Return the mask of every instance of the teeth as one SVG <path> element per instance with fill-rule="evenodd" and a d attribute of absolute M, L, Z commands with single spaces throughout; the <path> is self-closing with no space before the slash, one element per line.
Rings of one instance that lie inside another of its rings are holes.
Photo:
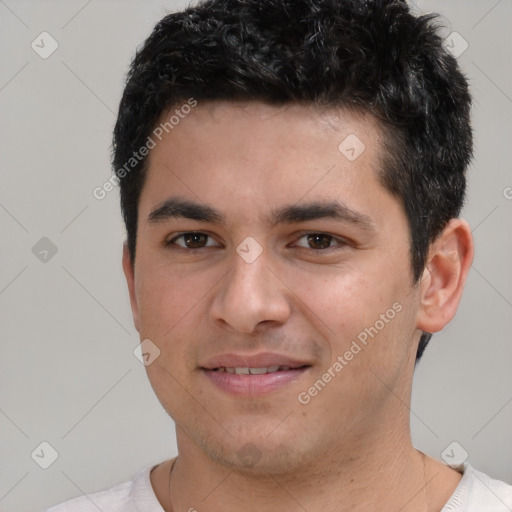
<path fill-rule="evenodd" d="M 257 374 L 255 375 L 266 374 L 267 372 L 267 368 L 263 367 L 264 368 L 249 368 L 250 375 L 251 374 Z"/>
<path fill-rule="evenodd" d="M 269 373 L 273 373 L 279 371 L 283 371 L 290 370 L 290 366 L 272 366 L 268 367 L 253 368 L 245 367 L 220 367 L 215 370 L 219 372 L 224 372 L 232 374 L 249 375 L 260 375 Z"/>

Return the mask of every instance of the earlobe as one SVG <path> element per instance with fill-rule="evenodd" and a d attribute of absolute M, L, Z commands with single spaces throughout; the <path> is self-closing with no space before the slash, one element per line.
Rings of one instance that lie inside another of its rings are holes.
<path fill-rule="evenodd" d="M 420 285 L 420 301 L 417 316 L 417 328 L 423 331 L 432 333 L 440 331 L 451 321 L 455 314 L 462 295 L 463 289 L 473 258 L 473 241 L 470 228 L 466 221 L 459 219 L 452 219 L 446 226 L 441 234 L 431 245 L 425 270 Z"/>
<path fill-rule="evenodd" d="M 135 327 L 138 332 L 139 330 L 138 308 L 135 290 L 135 286 L 134 265 L 131 258 L 127 243 L 125 242 L 123 245 L 123 251 L 122 264 L 127 283 L 129 294 L 132 313 L 133 318 Z"/>

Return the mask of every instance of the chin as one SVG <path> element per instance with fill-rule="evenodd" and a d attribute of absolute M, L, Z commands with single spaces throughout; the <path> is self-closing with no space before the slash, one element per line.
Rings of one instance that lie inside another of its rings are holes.
<path fill-rule="evenodd" d="M 276 430 L 270 435 L 261 434 L 264 432 L 269 432 L 269 428 L 263 428 L 255 424 L 250 427 L 245 424 L 237 429 L 227 428 L 231 435 L 226 434 L 219 437 L 212 435 L 212 432 L 207 433 L 196 428 L 189 434 L 204 453 L 211 459 L 234 472 L 254 476 L 260 475 L 264 477 L 284 475 L 302 467 L 314 451 L 314 447 L 301 445 L 308 439 L 295 439 L 294 434 L 284 427 L 278 436 Z M 273 428 L 277 425 L 274 421 Z"/>
<path fill-rule="evenodd" d="M 282 444 L 275 445 L 270 443 L 264 445 L 247 439 L 239 448 L 224 446 L 205 446 L 209 456 L 218 463 L 226 467 L 235 472 L 242 474 L 249 474 L 252 476 L 260 475 L 268 478 L 269 475 L 277 476 L 288 474 L 304 464 L 304 454 L 294 446 Z"/>

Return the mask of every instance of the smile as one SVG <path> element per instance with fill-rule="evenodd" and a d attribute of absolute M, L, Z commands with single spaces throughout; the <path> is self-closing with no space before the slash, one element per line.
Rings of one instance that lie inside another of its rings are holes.
<path fill-rule="evenodd" d="M 254 367 L 241 366 L 237 367 L 218 367 L 209 369 L 203 368 L 202 373 L 217 390 L 239 398 L 252 398 L 261 397 L 272 392 L 282 391 L 299 380 L 311 368 L 310 364 L 294 368 L 286 365 L 274 366 Z"/>
<path fill-rule="evenodd" d="M 274 373 L 280 371 L 286 371 L 290 370 L 290 366 L 271 366 L 267 367 L 262 367 L 258 368 L 254 367 L 221 367 L 213 369 L 213 371 L 220 372 L 224 372 L 232 374 L 245 375 L 260 375 L 270 373 Z"/>

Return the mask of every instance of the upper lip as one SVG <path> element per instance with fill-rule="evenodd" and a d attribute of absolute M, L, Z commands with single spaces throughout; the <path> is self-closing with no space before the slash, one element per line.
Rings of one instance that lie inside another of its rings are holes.
<path fill-rule="evenodd" d="M 201 365 L 201 368 L 212 370 L 218 368 L 260 368 L 276 366 L 287 366 L 291 368 L 299 368 L 303 366 L 310 366 L 311 364 L 306 361 L 275 353 L 265 352 L 267 353 L 249 354 L 242 354 L 228 353 L 216 356 L 208 360 L 205 364 Z"/>

